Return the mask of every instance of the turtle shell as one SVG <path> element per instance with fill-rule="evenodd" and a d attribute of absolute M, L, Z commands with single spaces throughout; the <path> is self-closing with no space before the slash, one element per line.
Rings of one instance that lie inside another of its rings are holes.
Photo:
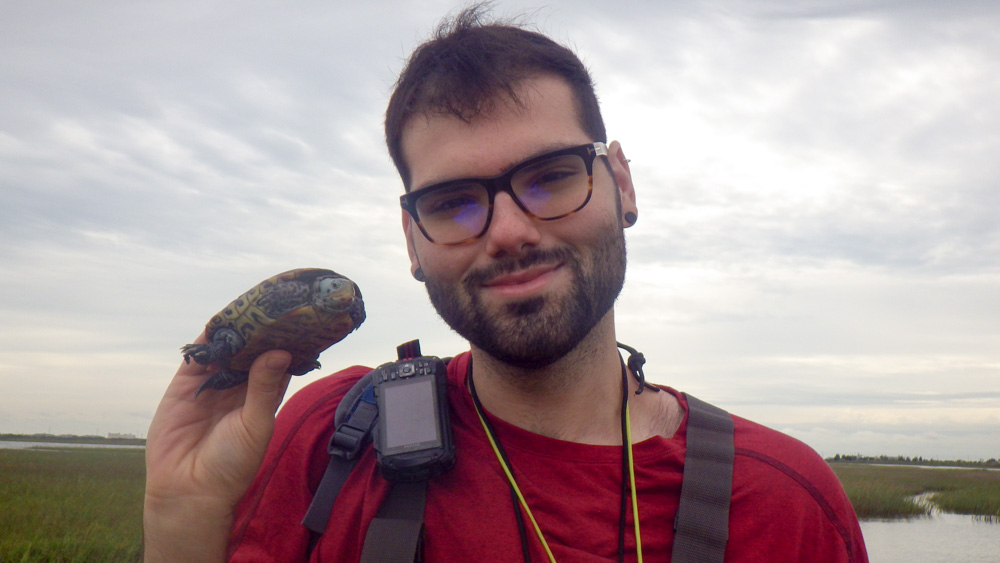
<path fill-rule="evenodd" d="M 222 328 L 232 329 L 242 337 L 245 345 L 221 368 L 233 374 L 245 375 L 256 357 L 269 350 L 282 349 L 293 355 L 288 372 L 300 375 L 318 367 L 317 358 L 321 352 L 344 338 L 364 321 L 365 315 L 360 289 L 353 281 L 330 270 L 314 268 L 301 268 L 282 273 L 263 281 L 240 296 L 213 317 L 205 326 L 209 341 Z"/>

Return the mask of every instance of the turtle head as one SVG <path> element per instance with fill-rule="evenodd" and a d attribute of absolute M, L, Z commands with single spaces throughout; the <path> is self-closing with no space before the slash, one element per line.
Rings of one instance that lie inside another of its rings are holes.
<path fill-rule="evenodd" d="M 360 290 L 354 282 L 340 275 L 318 277 L 313 282 L 313 302 L 316 307 L 329 312 L 351 311 L 359 307 L 363 308 Z"/>

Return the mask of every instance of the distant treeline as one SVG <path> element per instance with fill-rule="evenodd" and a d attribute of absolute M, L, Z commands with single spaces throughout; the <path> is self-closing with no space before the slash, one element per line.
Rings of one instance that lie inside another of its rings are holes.
<path fill-rule="evenodd" d="M 20 434 L 0 433 L 0 440 L 7 441 L 41 442 L 62 443 L 102 444 L 113 445 L 145 445 L 146 440 L 139 438 L 111 438 L 94 435 L 57 435 L 44 433 L 42 434 Z"/>
<path fill-rule="evenodd" d="M 837 454 L 825 461 L 832 463 L 859 463 L 926 466 L 984 468 L 1000 468 L 1000 462 L 995 457 L 987 460 L 972 461 L 960 460 L 939 460 L 931 458 L 881 455 L 880 456 L 846 455 Z"/>

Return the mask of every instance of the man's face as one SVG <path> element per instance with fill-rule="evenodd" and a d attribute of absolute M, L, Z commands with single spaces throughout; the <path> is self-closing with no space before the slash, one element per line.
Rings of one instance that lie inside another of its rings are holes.
<path fill-rule="evenodd" d="M 403 222 L 413 269 L 423 269 L 430 299 L 443 319 L 472 345 L 509 364 L 521 367 L 542 367 L 559 359 L 578 344 L 611 308 L 624 282 L 625 250 L 621 219 L 622 212 L 636 211 L 631 181 L 617 142 L 608 149 L 614 177 L 600 157 L 594 162 L 593 197 L 583 210 L 562 219 L 543 222 L 524 215 L 507 193 L 496 194 L 491 225 L 483 237 L 459 246 L 437 246 L 426 239 L 404 211 Z M 525 107 L 512 107 L 502 102 L 494 112 L 467 123 L 449 115 L 416 116 L 404 127 L 402 151 L 411 171 L 411 191 L 443 181 L 467 177 L 491 177 L 534 155 L 594 141 L 580 127 L 572 92 L 562 80 L 544 77 L 526 81 L 518 92 Z"/>

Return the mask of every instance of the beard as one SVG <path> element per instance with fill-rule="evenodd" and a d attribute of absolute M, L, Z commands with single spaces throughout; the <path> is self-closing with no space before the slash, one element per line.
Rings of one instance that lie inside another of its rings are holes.
<path fill-rule="evenodd" d="M 624 232 L 619 228 L 607 228 L 589 256 L 584 256 L 578 250 L 565 246 L 548 249 L 534 249 L 521 256 L 501 258 L 486 268 L 471 271 L 460 282 L 448 283 L 428 278 L 426 286 L 430 300 L 441 317 L 454 331 L 497 360 L 519 368 L 542 368 L 560 359 L 575 348 L 590 332 L 612 307 L 623 286 L 626 263 Z M 490 310 L 482 299 L 483 283 L 498 276 L 536 265 L 561 263 L 572 272 L 571 289 L 559 295 L 541 295 L 503 305 L 497 310 Z"/>

